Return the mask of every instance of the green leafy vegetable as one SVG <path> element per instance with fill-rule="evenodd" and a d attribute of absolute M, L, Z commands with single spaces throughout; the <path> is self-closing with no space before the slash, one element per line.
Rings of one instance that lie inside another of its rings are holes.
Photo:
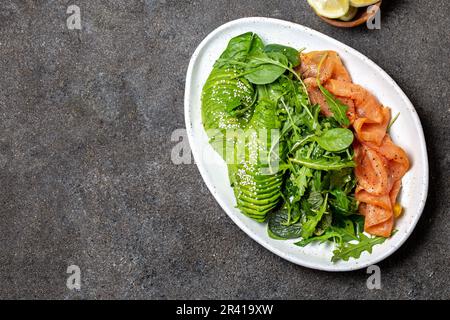
<path fill-rule="evenodd" d="M 335 238 L 340 239 L 341 237 L 340 233 L 332 231 L 327 231 L 322 235 L 305 239 L 302 240 L 295 243 L 295 245 L 302 247 L 304 247 L 314 242 L 322 243 Z"/>
<path fill-rule="evenodd" d="M 326 131 L 323 135 L 316 137 L 315 141 L 324 149 L 331 152 L 336 152 L 344 150 L 348 148 L 352 144 L 354 137 L 352 131 L 346 128 L 334 128 Z"/>
<path fill-rule="evenodd" d="M 354 240 L 358 240 L 360 238 L 358 237 L 359 231 L 358 224 L 353 221 L 350 219 L 345 219 L 344 221 L 343 219 L 343 224 L 338 226 L 331 226 L 330 230 L 339 234 L 340 235 L 340 239 L 345 242 L 349 242 Z"/>
<path fill-rule="evenodd" d="M 260 85 L 272 83 L 276 80 L 286 71 L 286 67 L 288 63 L 288 59 L 282 53 L 276 52 L 269 52 L 267 53 L 260 53 L 250 56 L 245 71 L 245 78 L 252 83 Z"/>
<path fill-rule="evenodd" d="M 269 52 L 277 52 L 281 53 L 287 57 L 292 66 L 293 67 L 297 67 L 300 63 L 299 51 L 291 47 L 286 46 L 277 44 L 269 44 L 264 47 L 264 52 L 268 53 Z"/>
<path fill-rule="evenodd" d="M 330 201 L 331 204 L 335 212 L 336 212 L 343 215 L 350 215 L 357 214 L 357 205 L 356 201 L 353 197 L 349 196 L 343 191 L 339 189 L 334 189 L 336 190 L 330 191 L 333 196 L 333 197 Z"/>
<path fill-rule="evenodd" d="M 299 215 L 299 211 L 293 211 L 298 213 L 294 216 L 290 216 L 287 209 L 281 209 L 272 213 L 268 221 L 268 232 L 269 236 L 275 239 L 292 239 L 299 238 L 301 234 L 301 225 L 298 221 Z"/>
<path fill-rule="evenodd" d="M 330 109 L 333 114 L 333 116 L 340 125 L 345 126 L 349 126 L 350 122 L 346 115 L 347 110 L 348 106 L 344 104 L 338 99 L 333 96 L 329 91 L 318 82 L 318 86 L 323 94 Z"/>
<path fill-rule="evenodd" d="M 351 258 L 358 259 L 362 253 L 362 252 L 367 251 L 368 253 L 372 253 L 372 250 L 375 245 L 381 244 L 387 239 L 383 237 L 369 237 L 362 233 L 361 233 L 359 238 L 359 242 L 355 243 L 348 242 L 344 243 L 335 250 L 333 252 L 332 262 L 335 262 L 341 260 L 347 261 Z"/>
<path fill-rule="evenodd" d="M 355 167 L 354 161 L 344 160 L 339 157 L 335 157 L 316 159 L 310 159 L 298 157 L 299 158 L 290 158 L 289 160 L 294 163 L 300 164 L 307 167 L 311 169 L 322 170 L 328 171 L 329 170 L 339 170 L 351 167 Z"/>
<path fill-rule="evenodd" d="M 314 235 L 319 236 L 323 235 L 327 230 L 329 230 L 332 225 L 333 220 L 332 213 L 330 212 L 325 212 L 325 213 L 314 231 Z"/>
<path fill-rule="evenodd" d="M 304 194 L 306 190 L 308 187 L 308 182 L 312 175 L 310 169 L 306 167 L 302 167 L 297 171 L 291 171 L 291 175 L 290 173 L 288 184 L 289 182 L 291 186 L 291 188 L 296 188 L 294 189 L 296 190 L 291 192 L 296 200 L 299 201 Z"/>
<path fill-rule="evenodd" d="M 321 192 L 317 191 L 312 191 L 309 195 L 307 200 L 309 205 L 312 210 L 319 210 L 321 205 L 323 204 L 324 200 L 322 195 Z"/>
<path fill-rule="evenodd" d="M 326 210 L 327 210 L 328 194 L 327 194 L 319 210 L 313 210 L 313 215 L 306 218 L 306 221 L 303 223 L 302 228 L 301 236 L 305 239 L 307 239 L 312 236 L 313 233 L 321 219 Z"/>
<path fill-rule="evenodd" d="M 332 190 L 339 189 L 343 191 L 347 194 L 351 192 L 355 186 L 356 181 L 351 167 L 347 168 L 345 168 L 341 170 L 330 171 L 329 176 L 329 186 L 330 190 Z"/>
<path fill-rule="evenodd" d="M 220 68 L 226 65 L 231 61 L 242 62 L 246 60 L 249 55 L 258 53 L 259 52 L 263 52 L 264 48 L 264 44 L 257 34 L 250 32 L 248 32 L 233 38 L 230 40 L 227 47 L 220 57 L 218 61 L 214 65 L 215 68 Z"/>
<path fill-rule="evenodd" d="M 392 126 L 396 121 L 400 115 L 400 111 L 399 113 L 397 113 L 395 117 L 391 120 L 388 126 L 386 131 L 388 132 Z"/>

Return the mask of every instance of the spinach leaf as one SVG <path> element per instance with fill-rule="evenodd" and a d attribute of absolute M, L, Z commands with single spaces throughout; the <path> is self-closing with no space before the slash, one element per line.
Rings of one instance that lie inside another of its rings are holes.
<path fill-rule="evenodd" d="M 268 233 L 271 238 L 281 240 L 288 239 L 292 239 L 299 238 L 301 234 L 301 225 L 297 222 L 289 224 L 289 220 L 292 221 L 298 221 L 298 217 L 289 217 L 289 213 L 287 209 L 281 209 L 274 212 L 270 215 L 268 222 Z M 299 213 L 299 211 L 291 210 L 295 213 Z"/>
<path fill-rule="evenodd" d="M 293 67 L 295 67 L 299 65 L 300 64 L 300 60 L 299 51 L 291 47 L 286 46 L 277 44 L 269 44 L 264 47 L 264 52 L 279 52 L 286 56 Z"/>
<path fill-rule="evenodd" d="M 289 159 L 291 162 L 303 165 L 311 169 L 322 170 L 326 171 L 333 170 L 340 170 L 346 168 L 355 167 L 355 161 L 344 160 L 339 157 L 330 157 L 328 158 L 324 157 L 317 159 L 311 159 L 302 157 L 290 158 Z"/>
<path fill-rule="evenodd" d="M 228 44 L 227 47 L 213 67 L 218 68 L 228 64 L 235 64 L 231 61 L 240 62 L 244 62 L 250 54 L 254 54 L 258 52 L 262 52 L 264 48 L 263 43 L 259 36 L 251 32 L 247 32 L 231 39 Z"/>
<path fill-rule="evenodd" d="M 335 97 L 324 87 L 323 87 L 318 78 L 317 83 L 319 88 L 324 96 L 329 107 L 332 113 L 334 118 L 340 125 L 348 127 L 350 124 L 350 122 L 346 115 L 346 114 L 348 107 Z"/>
<path fill-rule="evenodd" d="M 258 53 L 262 53 L 264 50 L 264 44 L 262 40 L 258 35 L 254 34 L 250 48 L 249 53 L 248 51 L 248 56 L 254 55 Z"/>
<path fill-rule="evenodd" d="M 244 75 L 247 80 L 252 83 L 260 85 L 272 83 L 276 80 L 285 72 L 288 67 L 288 59 L 282 53 L 276 52 L 270 52 L 268 53 L 260 53 L 250 56 L 246 65 Z"/>
<path fill-rule="evenodd" d="M 341 151 L 348 148 L 352 144 L 354 137 L 352 131 L 346 128 L 335 128 L 328 130 L 323 134 L 315 138 L 315 140 L 321 147 L 327 151 L 336 152 Z"/>
<path fill-rule="evenodd" d="M 359 242 L 355 243 L 346 242 L 348 243 L 343 243 L 335 250 L 333 252 L 332 263 L 340 260 L 347 261 L 352 257 L 358 259 L 362 253 L 362 252 L 366 251 L 371 253 L 374 246 L 378 244 L 381 244 L 387 239 L 383 237 L 368 237 L 362 232 L 359 237 Z"/>

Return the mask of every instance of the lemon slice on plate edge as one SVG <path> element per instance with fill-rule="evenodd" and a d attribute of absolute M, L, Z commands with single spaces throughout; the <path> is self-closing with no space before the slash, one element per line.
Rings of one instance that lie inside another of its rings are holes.
<path fill-rule="evenodd" d="M 324 17 L 335 19 L 346 15 L 350 8 L 350 0 L 307 0 L 309 4 L 316 12 L 318 14 Z"/>

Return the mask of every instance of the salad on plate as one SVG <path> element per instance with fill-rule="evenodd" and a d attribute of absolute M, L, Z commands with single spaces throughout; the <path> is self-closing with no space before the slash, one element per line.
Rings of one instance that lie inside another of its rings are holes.
<path fill-rule="evenodd" d="M 234 191 L 237 208 L 245 215 L 261 223 L 266 223 L 270 238 L 281 240 L 296 239 L 295 244 L 300 247 L 319 242 L 334 242 L 332 261 L 356 259 L 365 251 L 370 253 L 375 245 L 382 243 L 395 232 L 395 221 L 402 214 L 402 206 L 397 201 L 402 179 L 410 166 L 407 154 L 390 139 L 389 130 L 398 116 L 391 117 L 390 108 L 382 105 L 373 94 L 353 82 L 338 53 L 334 51 L 305 51 L 277 44 L 265 44 L 257 34 L 248 32 L 231 39 L 227 47 L 217 60 L 202 90 L 202 121 L 211 145 L 227 163 L 230 184 Z"/>

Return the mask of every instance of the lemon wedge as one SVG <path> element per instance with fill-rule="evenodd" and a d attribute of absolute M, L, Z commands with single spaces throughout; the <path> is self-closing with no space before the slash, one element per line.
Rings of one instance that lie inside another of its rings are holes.
<path fill-rule="evenodd" d="M 350 7 L 349 0 L 307 0 L 310 6 L 320 15 L 325 17 L 334 19 L 339 18 L 345 15 L 348 11 Z"/>
<path fill-rule="evenodd" d="M 351 6 L 356 7 L 362 7 L 371 5 L 376 3 L 380 0 L 350 0 L 350 2 Z"/>
<path fill-rule="evenodd" d="M 344 21 L 349 21 L 353 19 L 357 13 L 358 12 L 358 8 L 351 6 L 350 7 L 348 11 L 344 16 L 338 18 L 341 20 Z"/>

